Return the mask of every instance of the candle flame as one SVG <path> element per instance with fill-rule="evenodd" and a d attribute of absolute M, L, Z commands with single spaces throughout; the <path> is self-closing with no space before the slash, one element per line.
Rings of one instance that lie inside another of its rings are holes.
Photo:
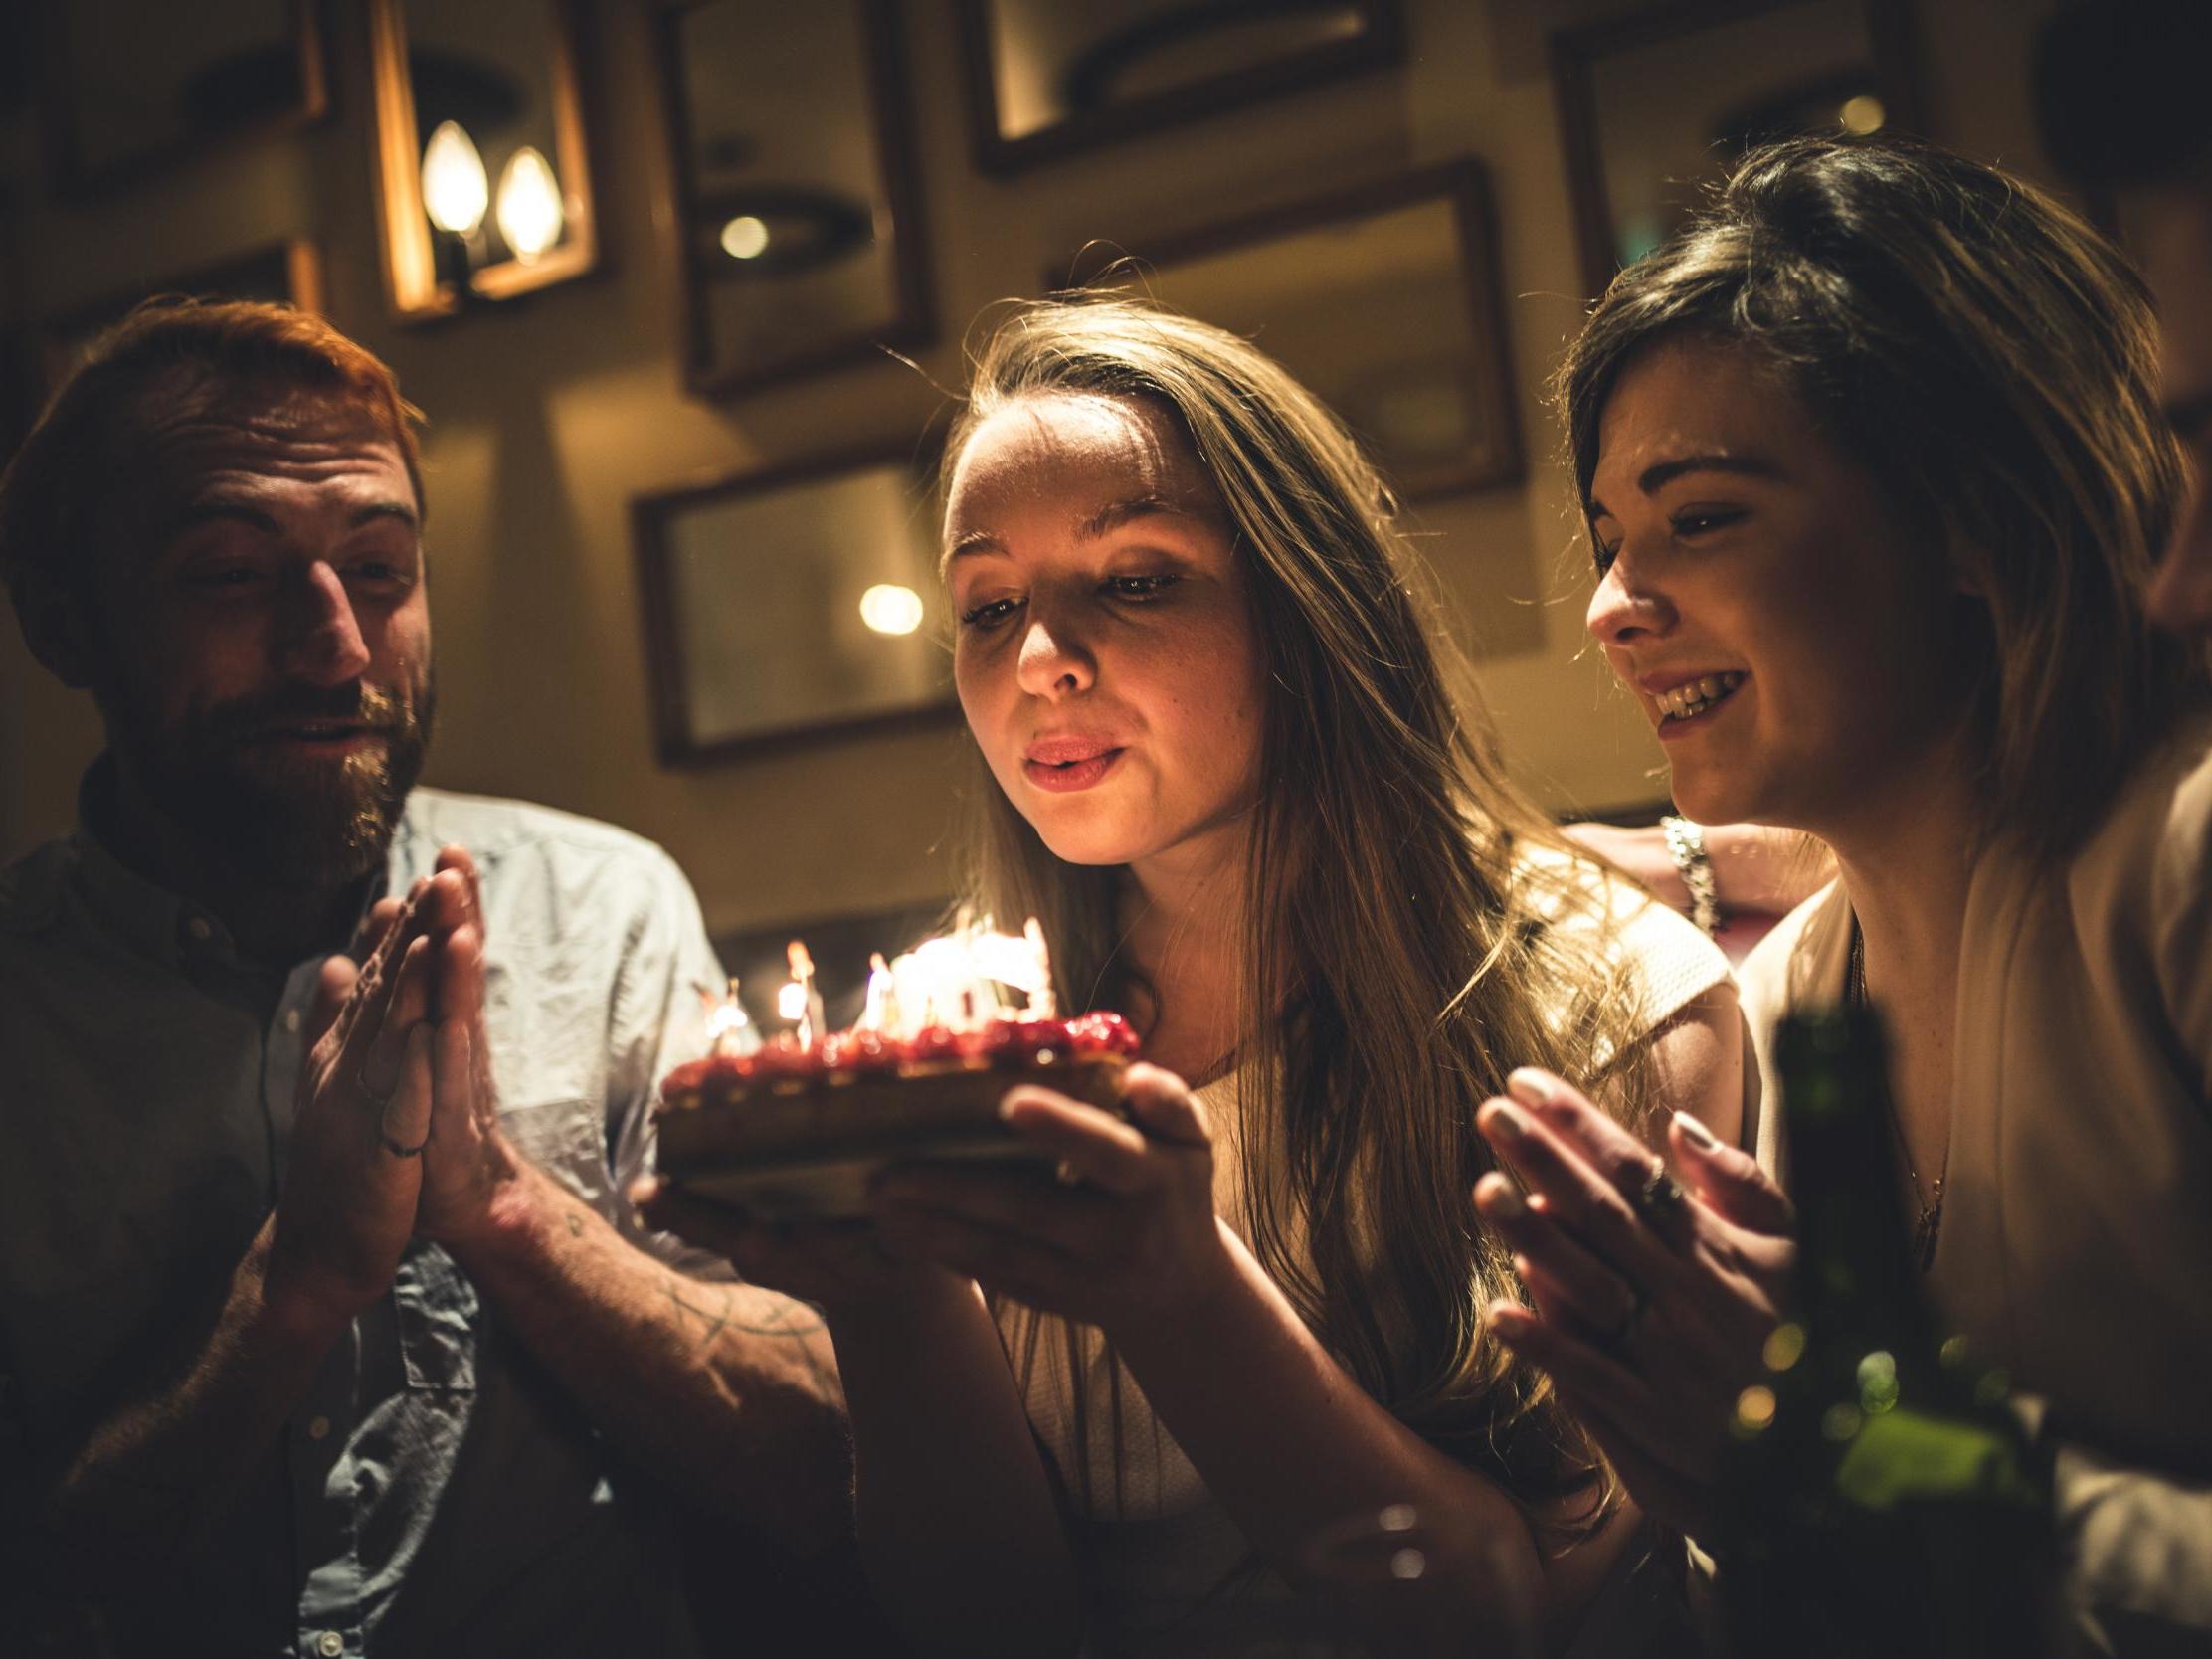
<path fill-rule="evenodd" d="M 726 998 L 713 1002 L 707 1013 L 706 1031 L 710 1052 L 717 1054 L 750 1052 L 759 1045 L 759 1037 L 739 998 L 739 981 L 734 977 L 729 980 Z"/>

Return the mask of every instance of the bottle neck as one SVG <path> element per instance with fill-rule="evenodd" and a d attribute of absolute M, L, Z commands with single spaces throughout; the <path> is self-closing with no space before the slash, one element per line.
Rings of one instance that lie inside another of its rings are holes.
<path fill-rule="evenodd" d="M 1801 1247 L 1798 1281 L 1799 1311 L 1812 1326 L 1850 1331 L 1861 1340 L 1932 1353 L 1933 1337 L 1894 1167 L 1886 1044 L 1879 1018 L 1871 1009 L 1851 1008 L 1786 1020 L 1777 1034 L 1777 1050 Z"/>

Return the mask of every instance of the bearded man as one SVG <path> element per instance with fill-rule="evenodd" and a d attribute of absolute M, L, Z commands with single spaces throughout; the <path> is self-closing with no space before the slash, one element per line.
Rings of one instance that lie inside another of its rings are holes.
<path fill-rule="evenodd" d="M 667 856 L 628 833 L 546 810 L 417 789 L 436 703 L 414 418 L 385 365 L 319 320 L 280 306 L 144 307 L 93 347 L 0 481 L 0 568 L 37 658 L 98 702 L 107 748 L 83 781 L 78 829 L 0 875 L 0 1649 L 314 1655 L 679 1654 L 695 1650 L 667 1535 L 672 1494 L 805 1544 L 842 1531 L 847 1480 L 840 1400 L 818 1320 L 644 1227 L 624 1195 L 650 1167 L 653 1081 L 698 1029 L 696 986 L 720 983 L 692 893 Z"/>

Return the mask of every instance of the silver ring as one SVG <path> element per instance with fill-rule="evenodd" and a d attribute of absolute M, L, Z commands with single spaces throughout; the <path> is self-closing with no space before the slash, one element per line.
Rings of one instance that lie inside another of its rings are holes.
<path fill-rule="evenodd" d="M 1682 1212 L 1687 1202 L 1687 1195 L 1681 1186 L 1670 1174 L 1662 1161 L 1654 1159 L 1639 1187 L 1628 1195 L 1631 1204 L 1646 1223 L 1662 1233 L 1668 1231 Z"/>

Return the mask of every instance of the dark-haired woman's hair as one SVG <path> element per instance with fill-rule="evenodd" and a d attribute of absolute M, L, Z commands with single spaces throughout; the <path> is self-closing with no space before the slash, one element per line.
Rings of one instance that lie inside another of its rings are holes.
<path fill-rule="evenodd" d="M 1917 543 L 1982 611 L 1965 643 L 1977 804 L 1983 830 L 2053 857 L 2077 847 L 2138 760 L 2206 690 L 2207 651 L 2151 630 L 2140 599 L 2178 509 L 2182 459 L 2160 412 L 2153 317 L 2141 282 L 2106 239 L 2053 199 L 2008 175 L 1934 147 L 1896 139 L 1803 139 L 1748 155 L 1708 209 L 1653 254 L 1619 274 L 1598 303 L 1555 381 L 1581 500 L 1589 501 L 1605 406 L 1622 373 L 1657 343 L 1705 339 L 1742 348 L 1779 373 L 1831 441 L 1869 472 Z"/>
<path fill-rule="evenodd" d="M 1473 1212 L 1469 1188 L 1492 1163 L 1473 1114 L 1517 1064 L 1541 1064 L 1640 1103 L 1648 1070 L 1635 974 L 1611 941 L 1609 877 L 1570 847 L 1505 776 L 1483 715 L 1450 667 L 1385 486 L 1339 420 L 1277 364 L 1234 334 L 1140 302 L 1112 298 L 1022 305 L 983 345 L 946 451 L 948 474 L 978 423 L 1021 399 L 1069 394 L 1134 400 L 1165 412 L 1189 442 L 1232 521 L 1266 670 L 1259 799 L 1250 813 L 1243 925 L 1237 1151 L 1255 1254 L 1365 1390 L 1415 1429 L 1533 1502 L 1580 1492 L 1600 1515 L 1611 1492 L 1599 1456 L 1540 1374 L 1488 1335 L 1481 1311 L 1490 1298 L 1520 1294 L 1508 1251 Z M 1042 920 L 1063 990 L 1082 1006 L 1121 1006 L 1150 994 L 1118 953 L 1126 872 L 1056 859 L 977 761 L 964 898 L 984 911 Z"/>

